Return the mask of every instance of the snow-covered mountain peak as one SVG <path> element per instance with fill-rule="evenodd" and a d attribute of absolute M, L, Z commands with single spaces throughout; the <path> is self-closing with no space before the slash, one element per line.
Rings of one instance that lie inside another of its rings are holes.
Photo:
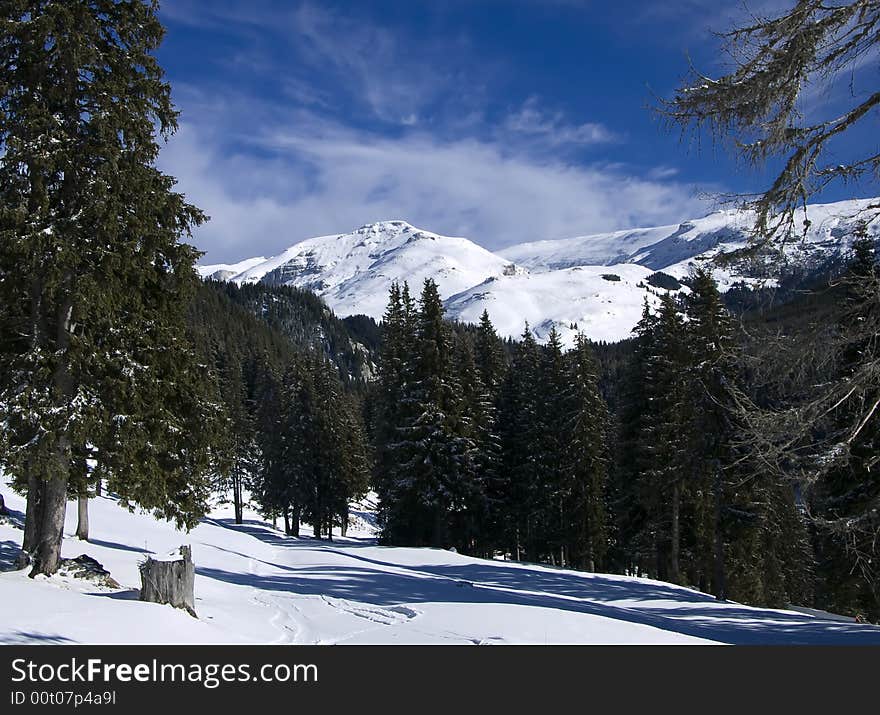
<path fill-rule="evenodd" d="M 652 280 L 652 274 L 659 270 L 681 280 L 691 268 L 720 252 L 744 247 L 756 219 L 752 212 L 726 208 L 698 218 L 664 226 L 639 228 L 520 244 L 493 253 L 466 238 L 439 235 L 398 219 L 370 222 L 350 232 L 307 239 L 270 258 L 251 259 L 238 264 L 200 267 L 201 276 L 242 283 L 262 281 L 274 285 L 291 285 L 315 291 L 340 316 L 363 313 L 381 320 L 391 283 L 407 281 L 416 295 L 427 277 L 437 282 L 450 318 L 473 323 L 486 308 L 501 335 L 520 336 L 527 318 L 537 338 L 544 339 L 552 326 L 571 344 L 580 329 L 595 340 L 617 340 L 627 337 L 640 316 L 644 299 L 654 302 L 669 282 Z M 787 250 L 794 261 L 807 264 L 844 252 L 849 247 L 860 212 L 878 202 L 877 198 L 807 206 L 807 214 L 796 217 L 799 226 L 808 217 L 805 235 L 795 238 Z M 714 272 L 722 290 L 748 277 L 731 269 Z M 874 218 L 868 226 L 871 236 L 880 237 L 880 219 Z"/>
<path fill-rule="evenodd" d="M 391 283 L 407 281 L 417 294 L 426 278 L 435 279 L 443 296 L 454 295 L 484 281 L 489 277 L 515 273 L 516 269 L 510 262 L 465 238 L 444 236 L 414 226 L 403 220 L 395 219 L 366 224 L 348 233 L 316 237 L 299 242 L 276 256 L 253 263 L 235 275 L 223 274 L 226 279 L 239 284 L 256 282 L 305 288 L 317 292 L 340 316 L 362 313 L 380 319 L 385 309 Z M 200 271 L 205 277 L 216 272 L 215 267 L 202 267 Z"/>

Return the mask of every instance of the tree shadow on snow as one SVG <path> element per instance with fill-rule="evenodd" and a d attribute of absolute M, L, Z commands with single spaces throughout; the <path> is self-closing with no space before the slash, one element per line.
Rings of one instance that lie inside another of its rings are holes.
<path fill-rule="evenodd" d="M 16 570 L 15 562 L 21 550 L 20 544 L 9 540 L 0 541 L 0 572 Z"/>
<path fill-rule="evenodd" d="M 8 645 L 25 644 L 72 644 L 77 642 L 73 640 L 56 634 L 49 634 L 33 632 L 16 631 L 5 633 L 0 633 L 0 643 Z"/>
<path fill-rule="evenodd" d="M 720 602 L 710 595 L 654 581 L 516 565 L 492 561 L 457 564 L 427 564 L 405 565 L 357 554 L 362 545 L 335 544 L 314 539 L 286 537 L 257 522 L 234 527 L 271 545 L 286 549 L 302 549 L 335 554 L 349 561 L 352 565 L 292 566 L 260 561 L 280 572 L 268 575 L 253 575 L 197 566 L 199 576 L 272 591 L 346 599 L 380 606 L 415 605 L 422 602 L 492 604 L 537 607 L 600 616 L 700 638 L 736 644 L 880 644 L 880 627 L 818 619 L 804 614 L 749 607 L 740 604 Z"/>

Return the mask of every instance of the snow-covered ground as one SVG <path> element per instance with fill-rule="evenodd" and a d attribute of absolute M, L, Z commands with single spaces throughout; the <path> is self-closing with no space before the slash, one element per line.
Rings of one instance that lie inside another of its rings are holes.
<path fill-rule="evenodd" d="M 86 552 L 102 563 L 123 588 L 107 589 L 68 577 L 28 579 L 26 570 L 0 573 L 0 643 L 276 643 L 559 644 L 811 643 L 880 644 L 880 629 L 819 613 L 760 609 L 715 600 L 705 594 L 651 580 L 583 573 L 525 564 L 477 559 L 438 549 L 378 547 L 373 541 L 373 518 L 369 502 L 353 508 L 353 525 L 346 540 L 336 535 L 333 542 L 286 537 L 250 512 L 242 526 L 235 526 L 226 509 L 220 509 L 187 535 L 147 514 L 129 514 L 107 496 L 91 501 L 91 543 L 82 543 L 73 536 L 76 509 L 69 509 L 63 555 L 70 558 Z M 165 554 L 184 543 L 191 544 L 197 574 L 195 587 L 197 619 L 170 607 L 137 601 L 138 563 L 146 553 Z M 13 516 L 0 525 L 0 562 L 9 567 L 20 543 L 24 501 L 3 483 L 0 489 Z"/>

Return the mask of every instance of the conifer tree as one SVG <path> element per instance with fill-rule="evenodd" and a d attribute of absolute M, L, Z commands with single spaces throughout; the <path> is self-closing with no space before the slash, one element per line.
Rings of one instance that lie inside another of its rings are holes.
<path fill-rule="evenodd" d="M 407 543 L 411 532 L 410 526 L 415 505 L 408 502 L 413 493 L 398 488 L 406 484 L 407 477 L 403 466 L 407 460 L 405 431 L 412 421 L 417 407 L 414 393 L 416 384 L 415 371 L 416 356 L 415 309 L 406 283 L 401 287 L 395 282 L 389 290 L 389 301 L 382 324 L 382 343 L 379 364 L 379 374 L 373 394 L 376 403 L 374 433 L 375 458 L 373 483 L 379 497 L 378 521 L 381 529 L 381 540 L 386 543 Z"/>
<path fill-rule="evenodd" d="M 649 421 L 649 397 L 644 388 L 647 378 L 648 356 L 652 354 L 657 318 L 645 298 L 641 319 L 634 329 L 633 351 L 622 373 L 621 402 L 610 493 L 611 508 L 616 518 L 616 552 L 619 569 L 625 573 L 640 574 L 654 571 L 651 565 L 654 548 L 653 539 L 649 538 L 648 520 L 642 475 L 651 457 L 641 436 Z"/>
<path fill-rule="evenodd" d="M 570 535 L 570 498 L 573 490 L 565 459 L 570 443 L 568 432 L 569 409 L 566 400 L 569 384 L 569 376 L 560 337 L 554 326 L 549 333 L 547 343 L 543 348 L 540 366 L 540 400 L 538 404 L 538 450 L 535 461 L 537 472 L 537 482 L 532 486 L 535 497 L 533 505 L 537 512 L 536 525 L 539 531 L 537 538 L 541 554 L 549 558 L 551 563 L 565 565 L 567 558 L 566 549 Z"/>
<path fill-rule="evenodd" d="M 204 509 L 211 458 L 212 410 L 205 397 L 208 389 L 185 336 L 184 309 L 198 282 L 193 267 L 197 251 L 179 240 L 206 217 L 174 190 L 174 179 L 156 170 L 157 134 L 166 137 L 176 129 L 177 116 L 154 53 L 164 36 L 155 2 L 95 0 L 26 0 L 3 3 L 0 25 L 0 243 L 2 356 L 0 400 L 9 432 L 1 461 L 29 493 L 23 549 L 34 561 L 33 573 L 53 574 L 58 566 L 68 485 L 80 446 L 92 443 L 97 450 L 98 471 L 128 505 L 139 504 L 191 526 Z"/>
<path fill-rule="evenodd" d="M 590 345 L 582 333 L 577 335 L 574 349 L 570 354 L 570 384 L 566 392 L 567 412 L 567 426 L 566 468 L 570 482 L 570 523 L 567 527 L 571 544 L 569 551 L 572 564 L 575 568 L 594 571 L 602 567 L 607 547 L 606 485 L 608 461 L 608 409 L 598 390 L 598 371 Z"/>
<path fill-rule="evenodd" d="M 690 283 L 691 291 L 685 301 L 687 320 L 686 333 L 689 367 L 688 378 L 688 417 L 690 424 L 685 434 L 690 442 L 687 479 L 693 513 L 694 545 L 692 582 L 721 598 L 725 597 L 724 543 L 723 514 L 725 510 L 725 472 L 732 460 L 731 442 L 733 438 L 735 406 L 732 393 L 736 356 L 731 322 L 711 274 L 701 267 L 693 273 Z"/>
<path fill-rule="evenodd" d="M 643 418 L 640 434 L 640 450 L 645 460 L 640 469 L 641 493 L 649 519 L 647 525 L 656 555 L 656 575 L 663 580 L 680 582 L 681 512 L 683 493 L 684 462 L 683 447 L 680 437 L 684 421 L 685 385 L 683 371 L 686 359 L 683 321 L 674 300 L 668 293 L 661 297 L 656 323 L 653 327 L 642 387 L 647 400 L 647 411 Z"/>
<path fill-rule="evenodd" d="M 540 409 L 540 350 L 527 323 L 520 343 L 515 347 L 511 365 L 501 389 L 499 419 L 499 431 L 502 447 L 502 477 L 499 481 L 504 498 L 499 506 L 505 518 L 501 521 L 506 550 L 518 560 L 536 558 L 537 521 L 538 513 L 534 506 L 538 496 L 535 492 L 541 470 L 537 460 L 540 447 Z"/>
<path fill-rule="evenodd" d="M 454 521 L 452 530 L 457 548 L 465 553 L 490 553 L 488 498 L 487 493 L 490 483 L 497 479 L 498 462 L 500 446 L 496 430 L 496 413 L 491 394 L 482 381 L 470 340 L 465 337 L 457 337 L 453 367 L 459 383 L 459 432 L 464 452 L 462 456 L 462 470 L 459 480 L 459 509 L 453 515 Z"/>

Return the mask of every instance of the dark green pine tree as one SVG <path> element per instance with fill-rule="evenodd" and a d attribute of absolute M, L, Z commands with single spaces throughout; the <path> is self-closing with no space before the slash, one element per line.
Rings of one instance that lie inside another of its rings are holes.
<path fill-rule="evenodd" d="M 685 299 L 687 352 L 689 364 L 686 402 L 689 424 L 681 436 L 688 441 L 686 479 L 689 498 L 690 552 L 689 582 L 719 598 L 726 598 L 724 515 L 727 511 L 726 476 L 734 461 L 732 443 L 735 432 L 735 400 L 733 391 L 736 380 L 737 353 L 730 316 L 724 306 L 714 280 L 709 272 L 701 268 L 695 271 L 689 283 L 691 290 Z"/>
<path fill-rule="evenodd" d="M 414 393 L 416 382 L 415 373 L 416 361 L 415 308 L 406 283 L 402 288 L 395 282 L 389 291 L 389 301 L 382 324 L 382 339 L 377 380 L 373 390 L 374 414 L 373 438 L 375 458 L 373 472 L 373 484 L 379 498 L 378 522 L 381 530 L 380 539 L 385 543 L 405 544 L 410 542 L 416 505 L 408 501 L 414 497 L 412 490 L 401 490 L 397 488 L 406 483 L 407 476 L 403 466 L 408 458 L 404 433 L 415 417 L 416 403 Z"/>
<path fill-rule="evenodd" d="M 289 399 L 287 387 L 293 379 L 292 375 L 298 375 L 298 364 L 289 364 L 283 380 L 275 364 L 265 355 L 257 363 L 254 379 L 255 417 L 259 463 L 254 485 L 253 496 L 260 506 L 263 515 L 274 520 L 278 517 L 284 517 L 285 533 L 298 535 L 299 521 L 297 496 L 290 491 L 289 464 L 286 459 L 290 429 L 287 423 L 288 413 L 287 403 Z"/>
<path fill-rule="evenodd" d="M 534 496 L 533 506 L 536 511 L 535 525 L 537 532 L 535 536 L 539 559 L 547 559 L 554 564 L 565 565 L 568 560 L 567 547 L 570 538 L 572 481 L 570 472 L 564 458 L 570 445 L 568 430 L 569 413 L 566 401 L 570 378 L 559 335 L 554 326 L 549 333 L 547 344 L 541 350 L 540 373 L 540 398 L 538 402 L 538 450 L 535 456 L 536 481 L 532 488 Z"/>
<path fill-rule="evenodd" d="M 455 349 L 453 369 L 459 383 L 459 434 L 464 441 L 464 449 L 470 449 L 470 453 L 462 454 L 462 472 L 459 480 L 458 509 L 454 510 L 451 528 L 455 544 L 459 551 L 471 554 L 491 555 L 491 545 L 488 520 L 489 514 L 487 491 L 490 483 L 496 480 L 499 467 L 500 445 L 496 429 L 496 411 L 492 396 L 483 382 L 475 360 L 474 349 L 469 338 L 465 336 L 458 336 L 455 341 Z"/>
<path fill-rule="evenodd" d="M 493 400 L 497 400 L 500 387 L 506 368 L 502 341 L 498 336 L 486 309 L 481 315 L 474 346 L 475 359 L 481 381 Z"/>
<path fill-rule="evenodd" d="M 658 578 L 677 583 L 681 580 L 680 557 L 681 535 L 681 516 L 685 474 L 684 449 L 681 438 L 685 421 L 685 368 L 687 361 L 683 321 L 673 298 L 667 293 L 661 299 L 656 322 L 653 326 L 649 351 L 646 358 L 642 388 L 646 401 L 646 411 L 641 420 L 639 439 L 639 452 L 642 462 L 639 466 L 640 491 L 647 517 L 647 527 L 656 555 L 655 574 Z"/>
<path fill-rule="evenodd" d="M 303 518 L 312 523 L 315 537 L 327 536 L 331 541 L 333 528 L 347 522 L 349 501 L 364 497 L 369 472 L 363 433 L 353 407 L 344 394 L 336 368 L 317 352 L 311 358 L 308 378 L 303 385 L 301 408 L 304 428 L 302 432 L 308 441 L 303 447 L 301 459 L 305 462 L 305 473 L 308 477 L 303 486 Z M 298 455 L 292 454 L 287 459 L 296 460 Z"/>
<path fill-rule="evenodd" d="M 569 355 L 569 385 L 565 393 L 567 422 L 566 427 L 567 443 L 564 450 L 565 468 L 569 480 L 568 515 L 569 553 L 572 566 L 579 569 L 594 571 L 603 567 L 607 546 L 606 484 L 608 468 L 609 413 L 598 389 L 598 370 L 590 344 L 582 334 L 578 334 L 574 349 Z"/>
<path fill-rule="evenodd" d="M 213 407 L 206 403 L 205 371 L 196 364 L 185 333 L 185 308 L 196 287 L 195 249 L 179 240 L 206 217 L 173 189 L 175 180 L 156 169 L 157 133 L 166 137 L 176 129 L 177 115 L 155 54 L 163 35 L 155 2 L 98 0 L 22 0 L 3 3 L 0 24 L 0 267 L 2 274 L 0 326 L 0 401 L 7 430 L 2 463 L 29 493 L 23 549 L 34 559 L 33 573 L 53 574 L 58 567 L 68 485 L 80 446 L 95 445 L 99 470 L 126 504 L 139 504 L 191 526 L 203 512 L 210 469 Z"/>
<path fill-rule="evenodd" d="M 474 343 L 474 358 L 480 383 L 489 402 L 485 406 L 487 416 L 484 437 L 479 444 L 479 471 L 484 489 L 486 514 L 481 536 L 481 551 L 489 557 L 497 550 L 506 548 L 505 533 L 508 516 L 505 512 L 506 482 L 503 475 L 501 437 L 499 431 L 499 414 L 502 389 L 507 373 L 503 341 L 499 338 L 487 312 L 483 310 Z"/>
<path fill-rule="evenodd" d="M 505 545 L 505 551 L 518 560 L 530 559 L 537 560 L 538 512 L 535 507 L 539 496 L 536 492 L 542 470 L 536 462 L 541 449 L 541 426 L 542 396 L 540 350 L 527 324 L 521 341 L 514 349 L 512 361 L 501 388 L 499 415 L 499 434 L 502 446 L 501 473 L 498 492 L 500 499 L 494 506 L 497 515 L 492 521 L 502 529 L 496 538 Z"/>
<path fill-rule="evenodd" d="M 241 356 L 235 351 L 230 351 L 229 355 L 224 358 L 219 377 L 220 398 L 224 408 L 224 423 L 222 431 L 222 457 L 218 465 L 213 489 L 224 495 L 231 495 L 235 522 L 240 525 L 243 521 L 244 491 L 252 489 L 260 466 L 259 454 L 253 409 L 249 396 Z"/>
<path fill-rule="evenodd" d="M 403 488 L 411 492 L 419 519 L 415 523 L 415 543 L 443 546 L 449 545 L 454 537 L 449 528 L 455 514 L 465 509 L 469 483 L 474 472 L 474 442 L 467 437 L 460 410 L 460 387 L 453 371 L 453 355 L 451 329 L 444 319 L 444 310 L 436 283 L 426 278 L 419 303 L 415 367 L 413 391 L 415 402 L 410 411 L 415 420 L 403 431 L 406 459 L 402 464 L 404 472 Z"/>
<path fill-rule="evenodd" d="M 652 573 L 655 561 L 653 540 L 650 535 L 642 475 L 651 458 L 642 438 L 643 430 L 647 427 L 650 416 L 648 395 L 643 388 L 647 381 L 648 358 L 652 353 L 657 319 L 645 298 L 642 316 L 634 331 L 633 350 L 621 372 L 620 406 L 609 490 L 610 509 L 615 516 L 610 557 L 616 570 L 630 574 Z"/>

